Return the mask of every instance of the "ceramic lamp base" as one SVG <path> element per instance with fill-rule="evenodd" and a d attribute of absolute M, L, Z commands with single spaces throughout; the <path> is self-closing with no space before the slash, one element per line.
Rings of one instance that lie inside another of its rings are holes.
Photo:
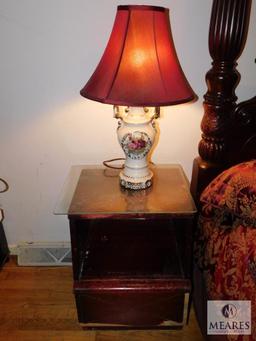
<path fill-rule="evenodd" d="M 121 186 L 127 189 L 138 190 L 142 190 L 151 186 L 153 174 L 149 168 L 148 155 L 153 145 L 156 133 L 156 130 L 154 121 L 159 115 L 159 108 L 127 107 L 118 107 L 114 107 L 115 117 L 119 119 L 119 122 L 117 130 L 118 139 L 126 157 L 123 169 L 120 174 L 120 182 Z"/>
<path fill-rule="evenodd" d="M 127 189 L 140 190 L 145 189 L 151 186 L 152 184 L 153 173 L 150 169 L 148 172 L 148 175 L 140 177 L 138 175 L 135 179 L 134 177 L 125 175 L 124 171 L 121 171 L 119 175 L 120 181 L 120 185 L 125 188 Z"/>

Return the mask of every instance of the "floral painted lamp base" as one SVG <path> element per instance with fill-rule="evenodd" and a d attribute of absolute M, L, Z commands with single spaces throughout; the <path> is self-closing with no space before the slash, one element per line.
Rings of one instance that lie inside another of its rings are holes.
<path fill-rule="evenodd" d="M 158 108 L 128 107 L 114 107 L 115 117 L 120 119 L 117 131 L 119 142 L 126 156 L 125 165 L 124 169 L 120 173 L 120 185 L 128 189 L 139 190 L 147 188 L 152 185 L 153 172 L 148 168 L 148 155 L 153 145 L 156 132 L 154 121 L 159 115 L 159 111 Z"/>

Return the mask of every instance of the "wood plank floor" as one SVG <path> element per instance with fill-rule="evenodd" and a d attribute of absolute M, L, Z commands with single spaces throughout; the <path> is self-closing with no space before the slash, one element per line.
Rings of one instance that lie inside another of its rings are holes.
<path fill-rule="evenodd" d="M 74 299 L 72 292 L 72 271 L 70 267 L 18 267 L 13 257 L 4 267 L 0 272 L 0 340 L 3 341 L 70 341 L 142 341 L 199 341 L 203 340 L 196 321 L 193 310 L 192 312 L 189 324 L 179 331 L 169 330 L 161 331 L 153 330 L 147 331 L 143 330 L 115 331 L 97 330 L 99 331 L 83 331 L 77 321 L 76 311 Z"/>

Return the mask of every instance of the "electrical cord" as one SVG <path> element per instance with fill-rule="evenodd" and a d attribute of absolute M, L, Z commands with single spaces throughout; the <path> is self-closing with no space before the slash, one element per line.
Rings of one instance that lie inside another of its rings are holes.
<path fill-rule="evenodd" d="M 126 159 L 124 158 L 116 158 L 112 159 L 106 160 L 102 162 L 105 167 L 113 169 L 124 169 L 124 165 L 123 163 L 120 167 L 114 166 L 110 166 L 109 163 L 117 161 L 123 161 Z M 153 165 L 154 165 L 154 162 L 150 161 L 149 163 Z"/>
<path fill-rule="evenodd" d="M 9 185 L 8 184 L 4 179 L 0 178 L 0 183 L 1 181 L 4 185 L 5 186 L 3 190 L 0 190 L 0 193 L 3 193 L 9 190 Z"/>
<path fill-rule="evenodd" d="M 115 166 L 112 166 L 108 164 L 116 161 L 123 161 L 126 159 L 124 158 L 113 158 L 115 159 L 111 159 L 103 161 L 103 165 L 108 168 L 115 169 L 122 169 L 124 168 L 124 164 L 119 167 Z"/>

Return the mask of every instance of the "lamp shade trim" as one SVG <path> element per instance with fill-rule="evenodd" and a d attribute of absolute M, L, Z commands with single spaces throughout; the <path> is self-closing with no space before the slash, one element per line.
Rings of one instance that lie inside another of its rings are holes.
<path fill-rule="evenodd" d="M 141 107 L 139 106 L 146 107 L 154 107 L 169 106 L 182 104 L 193 101 L 195 99 L 195 95 L 185 98 L 181 100 L 167 102 L 163 104 L 164 103 L 158 102 L 154 102 L 150 103 L 149 100 L 147 103 L 137 102 L 139 103 L 134 102 L 133 104 L 129 103 L 130 102 L 118 101 L 119 100 L 112 101 L 108 99 L 107 100 L 103 99 L 99 99 L 99 98 L 88 95 L 83 95 L 81 90 L 80 92 L 81 96 L 91 100 L 106 104 L 121 106 L 136 107 Z"/>
<path fill-rule="evenodd" d="M 102 57 L 95 71 L 80 93 L 85 97 L 99 102 L 117 105 L 136 106 L 163 106 L 180 104 L 193 100 L 195 95 L 188 82 L 182 70 L 177 56 L 172 37 L 169 16 L 169 10 L 164 7 L 132 5 L 130 6 L 118 6 L 116 17 L 109 41 Z"/>
<path fill-rule="evenodd" d="M 117 8 L 117 10 L 145 10 L 165 12 L 167 10 L 168 12 L 168 9 L 160 6 L 141 5 L 119 5 Z"/>

